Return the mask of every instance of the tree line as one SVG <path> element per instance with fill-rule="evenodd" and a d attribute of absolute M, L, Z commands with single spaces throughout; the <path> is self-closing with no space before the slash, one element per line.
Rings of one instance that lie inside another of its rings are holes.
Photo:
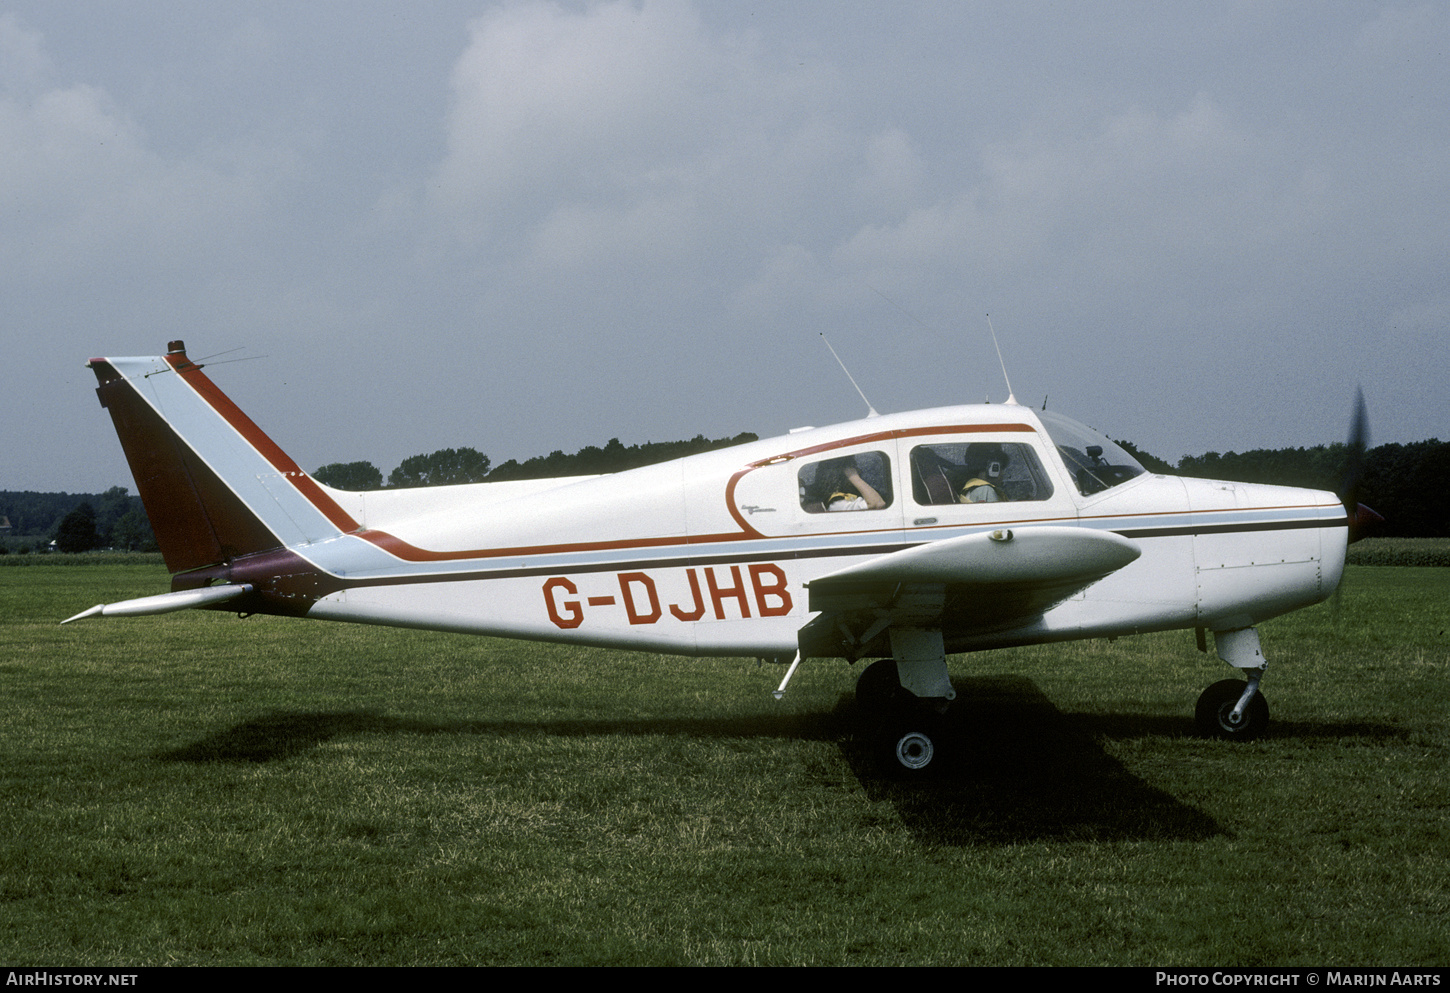
<path fill-rule="evenodd" d="M 745 432 L 730 438 L 708 439 L 701 435 L 686 441 L 624 445 L 615 437 L 602 447 L 588 446 L 571 455 L 559 450 L 521 462 L 511 459 L 494 468 L 489 457 L 471 448 L 447 449 L 408 457 L 387 476 L 387 488 L 400 488 L 482 482 L 494 482 L 614 473 L 757 440 L 756 434 Z M 320 467 L 312 476 L 326 485 L 345 490 L 367 490 L 384 488 L 382 472 L 368 461 L 345 463 L 334 463 Z"/>
<path fill-rule="evenodd" d="M 1363 454 L 1356 497 L 1361 502 L 1386 519 L 1371 532 L 1382 537 L 1450 537 L 1450 443 L 1431 439 L 1408 444 L 1392 443 L 1371 448 Z M 1343 494 L 1350 481 L 1346 478 L 1352 461 L 1350 449 L 1343 442 L 1332 445 L 1303 448 L 1220 453 L 1210 452 L 1200 456 L 1184 456 L 1172 471 L 1179 475 L 1251 483 L 1266 483 L 1324 489 Z"/>
<path fill-rule="evenodd" d="M 6 540 L 0 547 L 0 552 L 23 551 L 45 547 L 54 539 L 58 551 L 72 552 L 103 548 L 153 552 L 157 547 L 150 523 L 139 497 L 129 495 L 127 487 L 115 486 L 100 494 L 47 493 L 30 491 L 0 491 L 0 513 L 10 524 Z"/>

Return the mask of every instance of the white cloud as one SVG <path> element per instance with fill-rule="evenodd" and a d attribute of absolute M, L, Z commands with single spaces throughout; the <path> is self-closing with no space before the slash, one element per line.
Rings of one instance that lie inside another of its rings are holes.
<path fill-rule="evenodd" d="M 1295 160 L 1277 136 L 1254 134 L 1235 121 L 1203 94 L 1175 113 L 1156 114 L 1135 107 L 1107 114 L 1074 129 L 1040 129 L 982 147 L 977 175 L 932 203 L 921 205 L 888 222 L 863 225 L 836 253 L 837 264 L 876 273 L 885 285 L 903 281 L 915 286 L 973 278 L 1091 278 L 1098 288 L 1107 288 L 1115 277 L 1140 290 L 1169 279 L 1181 286 L 1209 266 L 1218 274 L 1251 265 L 1272 264 L 1272 253 L 1322 220 L 1330 199 L 1324 187 L 1331 181 L 1316 162 Z"/>
<path fill-rule="evenodd" d="M 0 239 L 0 263 L 12 275 L 68 279 L 77 271 L 99 266 L 143 269 L 186 264 L 218 230 L 236 229 L 256 207 L 256 196 L 246 183 L 184 160 L 166 159 L 149 149 L 145 134 L 101 88 L 79 83 L 63 86 L 44 86 L 38 73 L 46 61 L 37 35 L 17 30 L 12 18 L 0 19 L 0 64 L 29 64 L 33 69 L 22 79 L 9 78 L 0 98 L 0 186 L 8 214 Z"/>
<path fill-rule="evenodd" d="M 15 14 L 7 13 L 0 16 L 0 92 L 19 94 L 28 93 L 39 86 L 51 67 L 50 60 L 44 51 L 41 34 L 23 28 Z"/>
<path fill-rule="evenodd" d="M 470 24 L 470 44 L 453 71 L 454 100 L 449 123 L 449 151 L 436 179 L 435 204 L 469 234 L 477 235 L 509 215 L 528 209 L 539 192 L 547 190 L 551 199 L 614 196 L 649 187 L 659 166 L 687 152 L 700 124 L 690 121 L 690 105 L 713 71 L 711 54 L 700 40 L 698 19 L 681 3 L 605 3 L 572 14 L 551 3 L 514 4 L 495 10 Z"/>
<path fill-rule="evenodd" d="M 677 255 L 691 245 L 699 230 L 699 225 L 692 222 L 696 214 L 694 206 L 687 197 L 664 195 L 645 197 L 624 205 L 600 205 L 575 202 L 565 203 L 550 211 L 533 236 L 530 262 L 548 271 L 575 270 L 587 267 L 605 256 L 634 265 L 655 263 Z M 603 246 L 610 246 L 607 255 L 599 250 Z"/>
<path fill-rule="evenodd" d="M 856 184 L 859 194 L 863 200 L 876 202 L 884 208 L 897 209 L 910 205 L 918 194 L 926 172 L 926 165 L 910 138 L 904 131 L 893 127 L 871 137 L 864 152 L 864 168 Z"/>
<path fill-rule="evenodd" d="M 617 0 L 572 11 L 546 2 L 513 3 L 472 22 L 469 47 L 455 66 L 447 155 L 435 176 L 430 206 L 468 248 L 529 245 L 518 254 L 534 258 L 615 261 L 623 254 L 651 258 L 688 251 L 744 255 L 733 264 L 751 267 L 783 243 L 806 237 L 819 238 L 841 208 L 883 210 L 883 204 L 901 205 L 919 181 L 923 168 L 906 135 L 890 128 L 872 136 L 850 119 L 831 67 L 818 60 L 798 60 L 787 68 L 763 55 L 755 38 L 710 29 L 686 2 Z"/>

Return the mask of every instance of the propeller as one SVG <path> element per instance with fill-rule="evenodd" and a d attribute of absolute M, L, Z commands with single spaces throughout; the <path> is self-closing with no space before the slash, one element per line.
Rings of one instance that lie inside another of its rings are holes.
<path fill-rule="evenodd" d="M 1349 539 L 1351 543 L 1365 536 L 1366 531 L 1384 520 L 1382 516 L 1359 501 L 1369 434 L 1367 411 L 1362 389 L 1357 387 L 1354 412 L 1352 416 L 1347 447 L 1346 462 L 1338 492 L 1345 507 L 1348 519 Z"/>
<path fill-rule="evenodd" d="M 1362 388 L 1357 388 L 1346 451 L 1345 462 L 1337 492 L 1346 510 L 1349 544 L 1360 540 L 1373 525 L 1384 520 L 1381 515 L 1359 502 L 1369 439 L 1368 416 Z M 1342 597 L 1346 576 L 1334 590 L 1330 610 L 1337 630 L 1342 622 Z"/>

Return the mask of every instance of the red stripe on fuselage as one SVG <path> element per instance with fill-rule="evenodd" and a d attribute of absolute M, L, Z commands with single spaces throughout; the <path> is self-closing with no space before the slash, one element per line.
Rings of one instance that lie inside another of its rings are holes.
<path fill-rule="evenodd" d="M 604 551 L 713 543 L 746 540 L 761 536 L 750 534 L 725 533 L 721 534 L 589 542 L 564 543 L 551 545 L 462 550 L 450 552 L 429 551 L 410 544 L 384 531 L 366 529 L 355 532 L 355 536 L 366 540 L 399 559 L 412 562 L 435 562 L 579 552 Z"/>
<path fill-rule="evenodd" d="M 790 460 L 839 448 L 860 444 L 940 434 L 1014 433 L 1037 433 L 1031 426 L 1019 423 L 977 425 L 973 424 L 941 425 L 896 429 L 851 437 L 779 454 L 751 463 L 751 469 L 786 460 Z"/>

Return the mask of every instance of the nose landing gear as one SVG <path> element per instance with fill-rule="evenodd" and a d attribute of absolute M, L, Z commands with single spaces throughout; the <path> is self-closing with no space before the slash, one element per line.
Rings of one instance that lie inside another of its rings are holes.
<path fill-rule="evenodd" d="M 1258 688 L 1266 669 L 1256 629 L 1250 628 L 1214 632 L 1215 650 L 1224 661 L 1245 673 L 1247 680 L 1227 679 L 1211 684 L 1199 697 L 1195 710 L 1195 721 L 1200 733 L 1206 736 L 1230 740 L 1250 740 L 1263 734 L 1269 722 L 1269 708 L 1266 700 Z"/>
<path fill-rule="evenodd" d="M 1264 696 L 1256 690 L 1257 678 L 1248 683 L 1235 679 L 1226 679 L 1210 685 L 1201 695 L 1195 708 L 1195 722 L 1200 732 L 1206 736 L 1232 740 L 1249 740 L 1261 736 L 1269 722 L 1269 708 Z"/>

